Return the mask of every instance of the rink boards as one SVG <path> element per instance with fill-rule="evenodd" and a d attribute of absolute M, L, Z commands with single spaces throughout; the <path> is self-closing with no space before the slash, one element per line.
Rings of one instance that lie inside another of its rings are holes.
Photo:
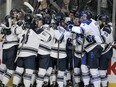
<path fill-rule="evenodd" d="M 109 65 L 108 72 L 108 78 L 110 85 L 109 83 L 109 87 L 116 87 L 116 50 L 113 50 L 114 54 L 113 52 L 113 56 L 112 59 Z"/>

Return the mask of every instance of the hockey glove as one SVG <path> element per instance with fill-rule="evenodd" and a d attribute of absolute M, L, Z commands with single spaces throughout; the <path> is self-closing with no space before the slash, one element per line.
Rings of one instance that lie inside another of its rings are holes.
<path fill-rule="evenodd" d="M 71 32 L 73 33 L 82 34 L 82 31 L 80 27 L 74 26 L 73 25 Z"/>
<path fill-rule="evenodd" d="M 8 35 L 12 34 L 11 33 L 11 29 L 9 28 L 4 28 L 3 30 L 2 28 L 1 34 Z"/>
<path fill-rule="evenodd" d="M 84 38 L 83 34 L 77 34 L 76 37 L 76 43 L 80 45 L 83 43 L 83 36 Z"/>

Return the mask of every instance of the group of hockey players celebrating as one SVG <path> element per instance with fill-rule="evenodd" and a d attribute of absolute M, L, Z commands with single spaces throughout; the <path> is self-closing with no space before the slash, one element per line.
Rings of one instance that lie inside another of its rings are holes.
<path fill-rule="evenodd" d="M 83 82 L 85 87 L 108 87 L 107 70 L 109 62 L 113 54 L 113 49 L 112 47 L 114 43 L 112 25 L 108 16 L 106 15 L 98 15 L 96 19 L 92 19 L 92 12 L 89 10 L 84 10 L 79 12 L 73 8 L 70 10 L 70 14 L 67 15 L 62 12 L 52 13 L 49 8 L 36 12 L 38 13 L 32 13 L 28 12 L 23 14 L 19 9 L 15 8 L 11 10 L 9 15 L 5 16 L 4 21 L 0 26 L 0 32 L 3 36 L 2 42 L 3 44 L 3 60 L 0 66 L 0 81 L 1 79 L 0 87 L 5 87 L 9 81 L 12 76 L 13 80 L 13 87 L 20 87 L 20 84 L 24 83 L 23 87 L 84 87 L 80 84 Z"/>

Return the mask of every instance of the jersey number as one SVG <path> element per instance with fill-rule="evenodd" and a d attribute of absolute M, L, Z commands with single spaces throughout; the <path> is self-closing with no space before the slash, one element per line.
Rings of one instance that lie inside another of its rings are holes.
<path fill-rule="evenodd" d="M 23 34 L 22 37 L 23 37 L 21 41 L 21 43 L 25 43 L 25 45 L 28 41 L 29 36 L 29 32 L 27 35 Z"/>

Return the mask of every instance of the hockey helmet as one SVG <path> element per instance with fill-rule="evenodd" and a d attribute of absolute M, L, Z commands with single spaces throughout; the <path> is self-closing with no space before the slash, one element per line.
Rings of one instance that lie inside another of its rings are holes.
<path fill-rule="evenodd" d="M 21 11 L 15 8 L 14 8 L 10 11 L 10 15 L 12 18 L 16 18 L 18 13 Z"/>
<path fill-rule="evenodd" d="M 36 14 L 33 19 L 33 22 L 40 21 L 44 22 L 43 21 L 43 16 L 40 14 Z"/>
<path fill-rule="evenodd" d="M 63 12 L 58 12 L 60 13 L 56 14 L 55 21 L 58 23 L 62 22 L 65 18 L 65 14 L 61 13 Z"/>
<path fill-rule="evenodd" d="M 44 24 L 50 24 L 51 22 L 51 16 L 49 14 L 45 14 L 43 17 L 43 20 Z"/>
<path fill-rule="evenodd" d="M 84 11 L 83 11 L 79 13 L 79 17 L 86 17 L 88 19 L 92 18 L 92 14 L 91 11 L 86 10 Z"/>
<path fill-rule="evenodd" d="M 77 12 L 77 8 L 78 7 L 74 6 L 70 9 L 70 13 L 76 14 L 75 13 Z"/>
<path fill-rule="evenodd" d="M 42 25 L 43 23 L 43 16 L 40 14 L 36 14 L 36 16 L 35 14 L 32 22 L 35 27 L 37 27 L 39 22 L 41 21 Z"/>
<path fill-rule="evenodd" d="M 24 21 L 30 23 L 32 22 L 32 18 L 33 18 L 31 14 L 27 13 L 24 15 Z"/>
<path fill-rule="evenodd" d="M 108 23 L 110 20 L 109 16 L 107 15 L 103 15 L 101 16 L 100 16 L 98 20 Z"/>

